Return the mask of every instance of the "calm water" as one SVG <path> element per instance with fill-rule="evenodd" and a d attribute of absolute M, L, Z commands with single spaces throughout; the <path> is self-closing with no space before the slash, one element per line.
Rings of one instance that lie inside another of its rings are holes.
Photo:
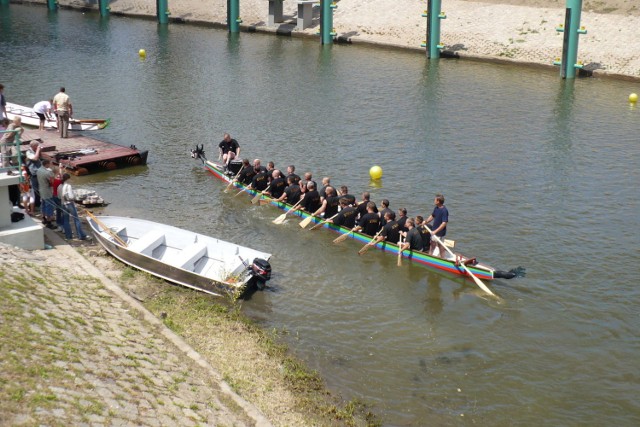
<path fill-rule="evenodd" d="M 346 398 L 370 402 L 388 425 L 640 425 L 640 329 L 638 284 L 640 245 L 640 111 L 627 105 L 628 94 L 639 90 L 637 83 L 594 80 L 561 81 L 557 73 L 445 60 L 430 64 L 420 54 L 344 46 L 322 47 L 317 42 L 254 34 L 231 36 L 224 31 L 175 25 L 162 29 L 153 22 L 68 11 L 48 15 L 45 7 L 14 6 L 0 9 L 0 75 L 8 101 L 29 105 L 54 95 L 61 84 L 67 86 L 77 117 L 112 117 L 112 125 L 95 136 L 114 142 L 151 150 L 149 166 L 77 179 L 76 185 L 96 190 L 111 203 L 106 213 L 144 217 L 218 236 L 274 253 L 272 286 L 245 303 L 245 311 L 268 327 L 283 330 L 294 351 L 322 374 L 331 389 Z M 223 187 L 186 154 L 197 143 L 204 143 L 210 157 L 218 156 L 212 148 L 226 130 L 239 140 L 244 156 L 276 161 L 276 165 L 297 164 L 299 172 L 312 171 L 317 180 L 328 174 L 336 184 L 347 184 L 355 195 L 370 189 L 375 200 L 390 198 L 392 208 L 407 207 L 410 215 L 429 214 L 434 193 L 444 192 L 451 215 L 450 233 L 461 251 L 502 269 L 525 265 L 527 278 L 492 283 L 503 303 L 484 300 L 473 283 L 405 263 L 398 269 L 395 257 L 373 251 L 358 257 L 356 242 L 332 245 L 333 233 L 302 231 L 294 220 L 278 227 L 269 221 L 281 213 L 223 193 Z M 376 163 L 385 170 L 381 184 L 370 183 L 367 170 Z M 136 53 L 144 47 L 147 61 L 140 61 Z"/>

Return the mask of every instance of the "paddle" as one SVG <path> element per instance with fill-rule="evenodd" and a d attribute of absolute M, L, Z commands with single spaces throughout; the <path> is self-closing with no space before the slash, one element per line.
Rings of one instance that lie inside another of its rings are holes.
<path fill-rule="evenodd" d="M 402 260 L 402 252 L 406 249 L 402 248 L 403 242 L 402 235 L 398 243 L 398 247 L 399 251 L 398 250 L 397 266 L 400 267 L 401 267 L 402 263 L 401 258 Z"/>
<path fill-rule="evenodd" d="M 339 243 L 345 240 L 349 237 L 349 235 L 353 233 L 357 227 L 357 226 L 353 228 L 349 231 L 349 232 L 340 236 L 333 240 L 333 243 Z"/>
<path fill-rule="evenodd" d="M 302 201 L 302 199 L 299 200 L 299 201 L 288 210 L 272 221 L 275 224 L 281 224 L 285 221 L 287 214 L 288 214 L 298 206 Z"/>
<path fill-rule="evenodd" d="M 383 228 L 381 228 L 373 237 L 370 242 L 369 242 L 362 247 L 358 252 L 359 255 L 361 255 L 368 251 L 369 249 L 377 243 L 377 238 L 380 234 L 382 232 Z"/>
<path fill-rule="evenodd" d="M 249 186 L 244 187 L 243 189 L 233 196 L 234 197 L 236 197 L 241 194 L 249 190 Z"/>
<path fill-rule="evenodd" d="M 266 197 L 259 200 L 259 206 L 262 206 L 271 203 L 274 199 L 272 198 Z"/>
<path fill-rule="evenodd" d="M 311 231 L 321 227 L 330 220 L 334 219 L 339 213 L 336 213 L 335 215 L 331 217 L 320 222 L 312 227 L 309 231 Z"/>
<path fill-rule="evenodd" d="M 483 291 L 492 296 L 497 297 L 482 281 L 471 272 L 464 262 L 461 262 L 460 265 L 471 277 L 476 284 L 476 285 L 480 287 Z M 456 256 L 435 234 L 431 234 L 431 237 L 435 239 L 449 254 L 455 258 Z M 426 224 L 422 225 L 431 233 L 430 228 Z"/>
<path fill-rule="evenodd" d="M 236 181 L 241 172 L 241 169 L 231 181 L 227 187 L 225 188 L 224 193 L 227 193 L 230 188 L 231 190 L 231 188 Z"/>
<path fill-rule="evenodd" d="M 85 210 L 85 213 L 99 225 L 102 229 L 110 234 L 116 242 L 118 242 L 121 246 L 126 247 L 127 247 L 127 243 L 124 241 L 108 227 L 101 221 L 90 212 L 87 210 Z"/>
<path fill-rule="evenodd" d="M 252 204 L 257 204 L 260 200 L 262 195 L 270 188 L 270 184 L 269 184 L 266 189 L 261 192 L 258 192 L 256 195 L 251 201 Z"/>

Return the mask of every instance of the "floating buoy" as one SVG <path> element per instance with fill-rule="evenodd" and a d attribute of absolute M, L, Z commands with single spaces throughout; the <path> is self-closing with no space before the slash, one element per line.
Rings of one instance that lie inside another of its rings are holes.
<path fill-rule="evenodd" d="M 138 53 L 140 58 L 146 58 L 146 53 L 145 49 L 140 49 Z"/>
<path fill-rule="evenodd" d="M 636 103 L 638 100 L 638 95 L 635 93 L 631 93 L 629 96 L 629 102 L 634 103 Z"/>
<path fill-rule="evenodd" d="M 382 168 L 376 165 L 371 167 L 369 172 L 370 176 L 373 180 L 377 180 L 380 179 L 383 175 L 383 173 Z"/>

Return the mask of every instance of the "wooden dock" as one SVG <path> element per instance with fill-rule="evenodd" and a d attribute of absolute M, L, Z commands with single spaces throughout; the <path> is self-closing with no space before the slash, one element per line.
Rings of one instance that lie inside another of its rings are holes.
<path fill-rule="evenodd" d="M 67 172 L 78 176 L 93 173 L 146 164 L 148 151 L 140 151 L 134 146 L 126 147 L 69 132 L 69 138 L 60 138 L 59 132 L 50 130 L 25 130 L 21 137 L 22 145 L 22 151 L 26 151 L 29 147 L 30 141 L 35 140 L 42 141 L 41 156 L 65 168 Z"/>

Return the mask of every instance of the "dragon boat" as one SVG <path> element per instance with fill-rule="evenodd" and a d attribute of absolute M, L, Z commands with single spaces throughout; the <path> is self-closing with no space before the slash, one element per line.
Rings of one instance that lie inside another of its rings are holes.
<path fill-rule="evenodd" d="M 400 257 L 411 261 L 420 265 L 461 276 L 471 277 L 475 280 L 511 279 L 515 277 L 524 275 L 524 269 L 520 267 L 508 271 L 498 270 L 486 264 L 477 262 L 474 258 L 467 257 L 449 250 L 449 256 L 445 258 L 431 255 L 422 251 L 406 250 L 401 252 Z M 259 192 L 251 189 L 239 182 L 233 182 L 234 177 L 238 171 L 239 164 L 229 170 L 225 170 L 223 165 L 206 159 L 203 146 L 197 146 L 191 150 L 191 158 L 200 159 L 205 169 L 215 177 L 224 182 L 231 185 L 253 197 L 257 196 Z M 373 237 L 359 232 L 354 232 L 348 228 L 325 222 L 321 227 L 342 235 L 349 234 L 348 238 L 364 243 L 370 243 Z M 311 217 L 311 214 L 302 210 L 292 210 L 293 206 L 284 202 L 279 202 L 262 194 L 261 202 L 267 203 L 279 209 L 290 212 L 290 214 L 304 219 Z M 382 241 L 373 245 L 377 249 L 397 255 L 400 250 L 397 244 L 390 242 Z M 317 225 L 325 220 L 321 217 L 313 217 L 312 222 Z"/>

